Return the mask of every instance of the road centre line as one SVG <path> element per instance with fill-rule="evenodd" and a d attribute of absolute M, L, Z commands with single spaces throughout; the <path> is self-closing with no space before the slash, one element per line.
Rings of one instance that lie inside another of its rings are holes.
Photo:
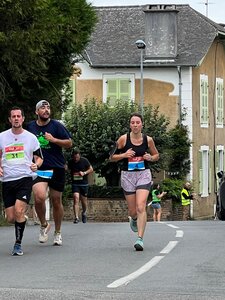
<path fill-rule="evenodd" d="M 170 241 L 167 245 L 160 253 L 163 254 L 167 254 L 177 245 L 178 241 Z"/>
<path fill-rule="evenodd" d="M 168 226 L 172 228 L 176 228 L 174 229 L 178 228 L 180 228 L 176 226 L 171 224 L 165 224 Z"/>
<path fill-rule="evenodd" d="M 164 256 L 155 256 L 148 262 L 140 268 L 134 272 L 117 280 L 113 282 L 106 287 L 111 288 L 117 288 L 121 286 L 129 284 L 132 281 L 141 275 L 147 272 L 148 271 L 157 264 L 158 264 L 160 260 L 164 258 Z"/>
<path fill-rule="evenodd" d="M 152 258 L 152 259 L 137 270 L 134 272 L 126 276 L 122 277 L 108 285 L 106 286 L 109 288 L 117 288 L 121 286 L 128 285 L 129 283 L 143 274 L 147 272 L 153 267 L 159 263 L 165 256 L 156 256 Z M 163 254 L 167 254 L 174 249 L 174 248 L 178 243 L 180 241 L 170 241 L 167 245 L 160 253 Z M 177 230 L 176 233 L 176 237 L 183 237 L 183 231 L 181 230 Z M 171 224 L 165 224 L 168 226 L 172 228 L 180 228 Z"/>

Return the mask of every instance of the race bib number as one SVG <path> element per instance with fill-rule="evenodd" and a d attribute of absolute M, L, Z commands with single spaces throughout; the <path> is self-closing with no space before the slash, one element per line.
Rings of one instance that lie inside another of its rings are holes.
<path fill-rule="evenodd" d="M 79 180 L 83 180 L 83 177 L 78 173 L 73 173 L 73 180 L 77 180 L 75 181 Z"/>
<path fill-rule="evenodd" d="M 53 170 L 37 170 L 36 172 L 38 176 L 43 178 L 50 179 L 52 178 L 53 174 Z"/>
<path fill-rule="evenodd" d="M 18 143 L 16 144 L 12 144 L 6 147 L 5 148 L 5 158 L 7 163 L 10 164 L 24 164 L 25 162 L 24 144 L 22 143 Z"/>
<path fill-rule="evenodd" d="M 143 157 L 131 157 L 133 158 L 128 158 L 128 171 L 139 170 L 144 170 L 145 168 L 144 161 Z"/>

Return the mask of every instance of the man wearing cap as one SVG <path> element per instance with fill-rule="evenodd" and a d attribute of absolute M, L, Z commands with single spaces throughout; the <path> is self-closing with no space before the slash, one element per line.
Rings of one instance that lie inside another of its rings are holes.
<path fill-rule="evenodd" d="M 51 111 L 49 102 L 45 100 L 41 100 L 36 105 L 36 110 L 37 120 L 29 123 L 27 127 L 28 131 L 29 131 L 36 135 L 40 143 L 43 155 L 44 161 L 42 165 L 37 172 L 38 176 L 33 185 L 33 190 L 35 201 L 35 208 L 41 224 L 39 239 L 40 244 L 48 241 L 48 233 L 50 229 L 50 224 L 47 222 L 45 217 L 46 211 L 45 201 L 48 189 L 49 187 L 49 195 L 52 203 L 53 211 L 53 216 L 55 225 L 54 240 L 53 245 L 62 245 L 61 224 L 64 212 L 62 202 L 62 193 L 64 189 L 65 181 L 65 160 L 62 152 L 62 148 L 68 148 L 72 147 L 71 135 L 63 125 L 58 121 L 50 118 Z"/>

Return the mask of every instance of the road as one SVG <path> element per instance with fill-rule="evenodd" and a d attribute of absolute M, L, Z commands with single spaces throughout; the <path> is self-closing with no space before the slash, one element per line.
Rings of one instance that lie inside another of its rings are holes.
<path fill-rule="evenodd" d="M 40 244 L 37 239 L 40 227 L 31 225 L 26 227 L 23 243 L 24 256 L 14 257 L 10 255 L 14 237 L 14 227 L 0 227 L 0 299 L 34 300 L 39 299 L 82 299 L 116 299 L 161 299 L 165 300 L 172 299 L 225 299 L 225 222 L 211 220 L 209 221 L 167 222 L 158 223 L 148 222 L 144 242 L 145 248 L 143 252 L 136 252 L 133 247 L 136 237 L 135 233 L 131 232 L 128 223 L 97 223 L 75 224 L 65 221 L 62 228 L 63 236 L 63 247 L 52 246 L 53 236 L 53 229 L 50 234 L 47 244 Z"/>

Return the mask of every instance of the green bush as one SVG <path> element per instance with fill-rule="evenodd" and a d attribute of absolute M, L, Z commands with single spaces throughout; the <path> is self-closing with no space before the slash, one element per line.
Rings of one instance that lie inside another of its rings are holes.
<path fill-rule="evenodd" d="M 9 226 L 10 225 L 7 221 L 4 216 L 0 216 L 0 226 Z"/>
<path fill-rule="evenodd" d="M 184 181 L 179 179 L 175 179 L 165 178 L 160 185 L 162 190 L 167 192 L 166 198 L 169 198 L 173 200 L 173 202 L 181 203 L 181 196 L 180 198 L 181 191 L 183 187 Z"/>

